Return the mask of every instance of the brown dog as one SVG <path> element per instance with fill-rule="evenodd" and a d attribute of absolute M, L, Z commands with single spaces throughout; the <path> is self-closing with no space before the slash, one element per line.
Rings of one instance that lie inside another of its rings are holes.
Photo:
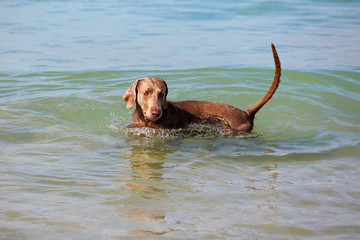
<path fill-rule="evenodd" d="M 163 79 L 152 77 L 147 77 L 139 79 L 130 86 L 123 96 L 123 98 L 127 103 L 126 107 L 130 110 L 136 102 L 136 107 L 132 115 L 131 123 L 131 127 L 148 127 L 160 129 L 173 129 L 186 128 L 190 123 L 220 125 L 225 129 L 230 129 L 234 131 L 250 132 L 253 127 L 254 119 L 255 115 L 261 108 L 274 94 L 280 82 L 281 70 L 281 64 L 275 46 L 271 43 L 275 66 L 275 74 L 271 86 L 262 98 L 254 105 L 245 111 L 239 109 L 230 105 L 222 103 L 201 101 L 191 101 L 171 102 L 166 100 L 168 90 L 167 85 Z"/>

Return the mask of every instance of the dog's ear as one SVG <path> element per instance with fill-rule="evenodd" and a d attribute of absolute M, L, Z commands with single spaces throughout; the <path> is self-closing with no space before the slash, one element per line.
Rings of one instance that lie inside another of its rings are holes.
<path fill-rule="evenodd" d="M 168 88 L 166 83 L 164 79 L 162 79 L 166 89 L 165 92 L 165 96 L 164 100 L 162 104 L 162 109 L 167 109 L 167 100 Z"/>
<path fill-rule="evenodd" d="M 123 98 L 127 103 L 126 107 L 127 109 L 131 109 L 134 105 L 136 100 L 137 91 L 136 91 L 139 81 L 143 80 L 142 79 L 138 79 L 138 80 L 131 84 L 129 88 L 126 91 L 123 96 Z"/>

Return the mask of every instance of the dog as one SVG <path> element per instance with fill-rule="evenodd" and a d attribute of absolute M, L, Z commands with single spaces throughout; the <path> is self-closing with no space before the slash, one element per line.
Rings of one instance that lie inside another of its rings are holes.
<path fill-rule="evenodd" d="M 164 79 L 153 77 L 149 77 L 141 78 L 131 84 L 122 97 L 126 102 L 126 108 L 130 109 L 136 104 L 135 110 L 132 115 L 130 127 L 148 127 L 158 129 L 176 129 L 185 128 L 190 124 L 201 124 L 220 125 L 222 129 L 248 133 L 252 131 L 254 124 L 255 115 L 270 99 L 274 94 L 280 83 L 281 69 L 281 64 L 274 44 L 271 44 L 275 67 L 275 74 L 271 86 L 262 98 L 250 108 L 244 111 L 230 105 L 222 103 L 203 101 L 178 101 L 180 102 L 167 101 L 168 88 Z"/>

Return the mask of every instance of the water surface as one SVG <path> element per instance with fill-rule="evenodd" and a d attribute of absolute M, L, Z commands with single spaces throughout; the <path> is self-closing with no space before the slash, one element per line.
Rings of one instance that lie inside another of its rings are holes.
<path fill-rule="evenodd" d="M 209 2 L 183 1 L 157 1 L 153 3 L 142 1 L 108 2 L 80 1 L 1 1 L 0 9 L 0 239 L 357 239 L 360 233 L 360 158 L 360 139 L 359 4 L 355 1 L 242 1 Z M 165 78 L 169 87 L 168 99 L 176 101 L 190 99 L 224 102 L 246 110 L 265 93 L 273 78 L 273 64 L 269 42 L 276 44 L 283 66 L 282 82 L 274 97 L 257 115 L 254 131 L 249 135 L 226 136 L 212 128 L 194 127 L 188 136 L 171 131 L 155 131 L 148 129 L 127 130 L 125 126 L 130 122 L 131 110 L 126 110 L 122 95 L 132 82 L 142 76 L 155 76 Z"/>

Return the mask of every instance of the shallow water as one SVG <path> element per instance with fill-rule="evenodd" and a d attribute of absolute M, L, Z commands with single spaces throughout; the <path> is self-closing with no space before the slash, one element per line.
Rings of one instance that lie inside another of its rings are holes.
<path fill-rule="evenodd" d="M 0 239 L 357 239 L 360 233 L 360 131 L 359 4 L 351 1 L 224 2 L 210 2 L 203 4 L 194 1 L 178 2 L 132 2 L 2 1 L 0 5 L 0 132 Z M 142 76 L 157 76 L 166 79 L 169 87 L 168 100 L 207 100 L 227 103 L 243 109 L 250 107 L 265 93 L 274 75 L 270 44 L 271 40 L 276 44 L 283 67 L 282 81 L 276 94 L 257 115 L 253 134 L 229 136 L 215 128 L 196 126 L 186 132 L 145 129 L 126 129 L 132 110 L 126 110 L 122 95 L 132 82 Z"/>

